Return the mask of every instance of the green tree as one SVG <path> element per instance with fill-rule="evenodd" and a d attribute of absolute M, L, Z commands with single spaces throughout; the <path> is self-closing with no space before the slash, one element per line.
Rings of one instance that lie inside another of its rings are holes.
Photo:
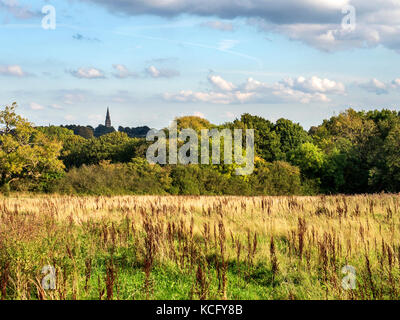
<path fill-rule="evenodd" d="M 400 124 L 390 130 L 382 145 L 381 160 L 383 163 L 379 165 L 374 166 L 370 171 L 370 184 L 374 186 L 376 189 L 380 189 L 389 192 L 400 192 Z"/>
<path fill-rule="evenodd" d="M 6 106 L 0 113 L 0 125 L 2 126 L 0 130 L 0 185 L 8 185 L 21 179 L 28 179 L 32 181 L 38 182 L 42 179 L 48 179 L 63 172 L 64 164 L 58 159 L 62 147 L 62 143 L 56 140 L 49 139 L 44 133 L 36 129 L 28 122 L 15 113 L 18 104 L 14 103 L 10 106 Z"/>
<path fill-rule="evenodd" d="M 241 116 L 240 120 L 235 120 L 233 123 L 225 125 L 232 129 L 255 129 L 255 149 L 256 155 L 262 158 L 267 161 L 272 161 L 281 160 L 285 159 L 285 155 L 281 149 L 281 144 L 280 137 L 274 130 L 274 124 L 268 120 L 258 116 L 254 116 L 246 113 Z M 242 133 L 245 135 L 245 132 Z"/>
<path fill-rule="evenodd" d="M 301 182 L 300 169 L 286 162 L 280 161 L 276 161 L 272 163 L 257 162 L 254 174 L 250 176 L 250 183 L 252 186 L 252 195 L 286 195 L 301 194 Z"/>
<path fill-rule="evenodd" d="M 290 157 L 290 162 L 294 164 L 300 168 L 303 175 L 310 178 L 315 178 L 319 176 L 325 160 L 325 155 L 323 151 L 317 146 L 310 142 L 306 142 L 298 146 L 292 153 Z"/>
<path fill-rule="evenodd" d="M 76 135 L 72 135 L 67 137 L 63 142 L 63 148 L 61 154 L 61 158 L 67 169 L 74 167 L 78 167 L 87 162 L 88 161 L 87 157 L 85 153 L 85 147 L 89 141 L 84 138 L 80 136 Z"/>
<path fill-rule="evenodd" d="M 177 126 L 178 131 L 189 128 L 199 132 L 203 129 L 210 129 L 214 126 L 207 120 L 203 118 L 196 116 L 183 116 L 185 117 L 176 118 Z"/>
<path fill-rule="evenodd" d="M 90 126 L 71 125 L 68 125 L 64 127 L 73 131 L 75 135 L 78 135 L 86 139 L 90 139 L 90 138 L 94 137 L 94 129 Z"/>
<path fill-rule="evenodd" d="M 144 156 L 146 147 L 146 141 L 143 139 L 133 138 L 129 138 L 127 134 L 122 132 L 113 132 L 97 138 L 85 139 L 79 136 L 74 135 L 65 140 L 62 158 L 67 168 L 75 167 L 79 167 L 85 164 L 87 165 L 98 164 L 104 160 L 109 160 L 115 163 L 119 162 L 124 163 L 130 162 L 133 157 Z"/>
<path fill-rule="evenodd" d="M 300 145 L 310 140 L 310 139 L 306 131 L 302 128 L 300 124 L 296 123 L 286 119 L 280 119 L 275 123 L 274 128 L 275 133 L 279 136 L 281 144 L 281 151 L 287 155 L 290 152 L 297 148 Z"/>
<path fill-rule="evenodd" d="M 70 137 L 74 135 L 74 131 L 68 129 L 63 127 L 55 126 L 50 126 L 46 127 L 36 127 L 37 130 L 43 133 L 47 136 L 53 139 L 57 139 L 59 141 L 63 142 L 67 140 Z"/>
<path fill-rule="evenodd" d="M 116 131 L 113 127 L 109 128 L 105 126 L 100 124 L 99 126 L 94 129 L 94 136 L 97 137 L 102 137 L 100 136 L 104 135 L 115 132 Z"/>
<path fill-rule="evenodd" d="M 326 168 L 325 172 L 332 172 L 325 177 L 328 177 L 334 170 L 338 176 L 343 177 L 344 181 L 341 185 L 340 192 L 353 194 L 354 193 L 363 193 L 377 190 L 371 184 L 370 174 L 372 168 L 380 163 L 380 152 L 382 141 L 378 128 L 372 117 L 380 118 L 377 115 L 369 117 L 364 111 L 358 112 L 352 109 L 349 109 L 344 112 L 328 120 L 324 120 L 322 125 L 317 128 L 313 128 L 312 136 L 315 143 L 327 154 L 328 158 L 332 160 L 329 164 L 334 167 Z M 335 192 L 334 188 L 326 192 Z M 343 170 L 339 173 L 337 170 Z"/>

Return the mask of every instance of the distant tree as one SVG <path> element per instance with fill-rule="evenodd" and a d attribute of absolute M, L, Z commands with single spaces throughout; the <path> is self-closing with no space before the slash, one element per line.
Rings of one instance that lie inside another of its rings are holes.
<path fill-rule="evenodd" d="M 142 138 L 146 137 L 147 133 L 151 130 L 150 128 L 146 126 L 133 128 L 125 127 L 125 128 L 121 126 L 118 129 L 119 132 L 123 132 L 127 134 L 130 138 Z"/>
<path fill-rule="evenodd" d="M 127 134 L 122 132 L 114 132 L 104 135 L 97 139 L 96 139 L 99 147 L 98 154 L 100 151 L 103 156 L 98 160 L 110 160 L 113 162 L 127 162 L 131 161 L 131 159 L 136 157 L 136 149 L 143 140 L 141 140 L 134 138 L 129 138 Z"/>
<path fill-rule="evenodd" d="M 89 139 L 93 137 L 94 135 L 94 129 L 90 126 L 69 125 L 68 125 L 63 127 L 73 131 L 75 135 L 78 135 L 86 139 Z"/>
<path fill-rule="evenodd" d="M 79 167 L 83 165 L 88 165 L 97 164 L 104 160 L 109 160 L 114 163 L 119 162 L 129 162 L 133 158 L 140 156 L 144 157 L 146 150 L 146 141 L 143 139 L 129 138 L 126 133 L 120 132 L 113 132 L 97 138 L 86 139 L 75 135 L 64 142 L 64 146 L 62 158 L 67 168 L 75 167 Z"/>
<path fill-rule="evenodd" d="M 105 126 L 100 124 L 99 126 L 94 129 L 94 136 L 96 137 L 100 137 L 107 134 L 112 133 L 116 131 L 113 127 L 109 128 Z"/>

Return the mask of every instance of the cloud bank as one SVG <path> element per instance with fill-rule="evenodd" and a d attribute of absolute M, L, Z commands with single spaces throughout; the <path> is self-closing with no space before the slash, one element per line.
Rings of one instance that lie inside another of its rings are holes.
<path fill-rule="evenodd" d="M 374 78 L 369 81 L 364 83 L 359 83 L 358 86 L 366 91 L 371 93 L 375 93 L 376 95 L 389 94 L 390 91 L 400 89 L 400 78 L 395 79 L 390 82 L 384 82 L 379 80 L 375 78 Z"/>
<path fill-rule="evenodd" d="M 213 89 L 206 91 L 202 91 L 182 90 L 177 93 L 165 93 L 163 97 L 165 101 L 182 102 L 224 104 L 269 103 L 298 102 L 303 103 L 321 102 L 323 103 L 332 101 L 327 95 L 341 95 L 346 93 L 345 84 L 327 79 L 322 79 L 315 76 L 308 79 L 302 77 L 285 79 L 281 81 L 271 84 L 259 81 L 249 77 L 246 82 L 235 86 L 233 83 L 228 81 L 217 75 L 209 75 L 208 80 Z"/>
<path fill-rule="evenodd" d="M 137 0 L 78 0 L 87 3 L 94 3 L 105 7 L 111 12 L 116 14 L 135 15 L 148 14 L 166 17 L 176 16 L 186 14 L 209 17 L 218 17 L 225 20 L 240 18 L 246 19 L 249 25 L 253 25 L 261 31 L 281 34 L 293 40 L 297 40 L 324 51 L 332 51 L 363 47 L 374 47 L 380 45 L 398 51 L 400 50 L 400 1 L 388 0 L 284 0 L 277 1 L 273 0 L 201 0 L 153 0 L 149 1 Z M 350 32 L 342 28 L 342 20 L 345 15 L 342 11 L 348 4 L 356 8 L 356 29 Z M 208 23 L 209 27 L 220 29 L 229 29 L 229 26 L 218 23 Z"/>

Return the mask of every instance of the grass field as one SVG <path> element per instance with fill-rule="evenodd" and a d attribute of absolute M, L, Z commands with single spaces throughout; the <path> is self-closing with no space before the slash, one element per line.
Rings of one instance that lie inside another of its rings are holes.
<path fill-rule="evenodd" d="M 400 197 L 396 195 L 324 196 L 318 197 L 187 197 L 128 196 L 124 197 L 80 197 L 13 195 L 6 198 L 0 198 L 0 294 L 2 299 L 265 299 L 398 299 L 400 290 Z M 341 280 L 352 279 L 352 274 L 341 273 L 344 266 L 352 266 L 355 270 L 356 289 L 344 290 Z M 44 266 L 55 267 L 55 290 L 45 290 L 46 282 L 42 278 L 50 276 L 42 271 Z"/>

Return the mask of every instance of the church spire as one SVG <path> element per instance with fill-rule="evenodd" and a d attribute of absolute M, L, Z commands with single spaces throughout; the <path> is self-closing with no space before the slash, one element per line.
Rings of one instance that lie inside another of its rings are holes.
<path fill-rule="evenodd" d="M 109 108 L 107 108 L 107 112 L 106 116 L 105 125 L 107 128 L 111 128 L 111 120 L 109 110 Z"/>

